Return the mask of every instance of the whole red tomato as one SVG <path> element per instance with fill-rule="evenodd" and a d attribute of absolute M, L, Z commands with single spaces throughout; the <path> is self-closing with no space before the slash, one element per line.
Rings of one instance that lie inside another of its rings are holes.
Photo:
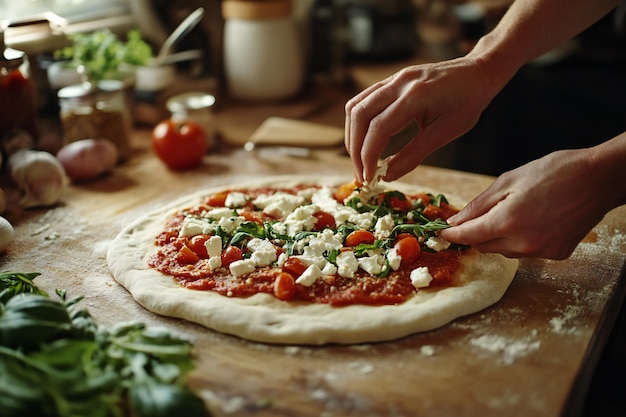
<path fill-rule="evenodd" d="M 158 124 L 153 130 L 151 142 L 153 150 L 156 154 L 170 169 L 179 170 L 192 168 L 200 164 L 208 149 L 208 141 L 204 130 L 196 123 L 190 120 L 175 121 L 171 119 L 167 119 Z"/>

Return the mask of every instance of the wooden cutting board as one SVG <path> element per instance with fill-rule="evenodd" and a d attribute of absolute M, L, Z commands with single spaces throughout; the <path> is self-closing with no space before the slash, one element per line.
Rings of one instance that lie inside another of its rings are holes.
<path fill-rule="evenodd" d="M 344 346 L 282 346 L 248 342 L 180 320 L 157 316 L 141 308 L 110 275 L 105 258 L 107 246 L 125 224 L 146 212 L 197 189 L 241 181 L 262 176 L 293 174 L 339 174 L 351 178 L 351 164 L 341 150 L 315 150 L 311 159 L 256 158 L 238 149 L 208 156 L 200 169 L 184 172 L 170 172 L 149 152 L 149 132 L 137 132 L 133 139 L 133 155 L 111 175 L 87 184 L 69 186 L 61 204 L 53 208 L 24 211 L 14 206 L 18 195 L 8 187 L 11 208 L 6 214 L 16 227 L 16 240 L 0 258 L 2 270 L 42 272 L 36 283 L 48 290 L 67 289 L 70 296 L 85 295 L 83 303 L 100 323 L 107 325 L 134 320 L 170 328 L 194 341 L 197 366 L 189 380 L 217 416 L 467 416 L 559 416 L 575 407 L 582 396 L 618 302 L 623 298 L 623 286 L 617 286 L 626 255 L 626 207 L 611 212 L 567 261 L 522 260 L 517 276 L 501 302 L 476 314 L 459 319 L 437 330 L 389 342 Z M 420 167 L 403 180 L 438 189 L 467 201 L 489 185 L 493 178 L 430 167 Z"/>

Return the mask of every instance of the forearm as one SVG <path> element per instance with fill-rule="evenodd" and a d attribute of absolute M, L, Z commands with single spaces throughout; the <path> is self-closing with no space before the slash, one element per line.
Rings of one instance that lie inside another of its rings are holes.
<path fill-rule="evenodd" d="M 493 75 L 492 84 L 493 89 L 499 91 L 523 65 L 549 51 L 575 36 L 597 21 L 619 4 L 621 0 L 516 0 L 495 28 L 481 39 L 468 56 L 483 65 L 489 73 Z"/>
<path fill-rule="evenodd" d="M 605 202 L 607 211 L 626 203 L 626 132 L 625 132 L 608 141 L 584 151 L 586 159 L 588 163 L 590 174 L 594 179 L 595 184 L 594 189 L 596 189 L 601 200 Z"/>

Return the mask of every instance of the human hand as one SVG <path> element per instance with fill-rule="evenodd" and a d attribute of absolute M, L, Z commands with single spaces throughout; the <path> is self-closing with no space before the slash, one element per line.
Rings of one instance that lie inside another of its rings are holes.
<path fill-rule="evenodd" d="M 372 180 L 381 154 L 392 136 L 402 130 L 414 119 L 420 131 L 404 148 L 388 159 L 388 171 L 384 179 L 390 181 L 398 178 L 412 170 L 430 153 L 460 136 L 474 126 L 482 112 L 501 86 L 493 82 L 494 75 L 475 60 L 466 57 L 430 64 L 410 66 L 388 78 L 366 89 L 346 103 L 345 144 L 353 162 L 356 180 L 360 183 Z"/>
<path fill-rule="evenodd" d="M 585 150 L 569 150 L 556 152 L 502 175 L 494 181 L 490 187 L 472 201 L 456 215 L 447 220 L 453 227 L 439 232 L 442 238 L 454 243 L 470 245 L 482 252 L 497 252 L 509 257 L 535 257 L 553 259 L 564 259 L 570 256 L 577 245 L 610 208 L 588 163 L 589 153 Z"/>

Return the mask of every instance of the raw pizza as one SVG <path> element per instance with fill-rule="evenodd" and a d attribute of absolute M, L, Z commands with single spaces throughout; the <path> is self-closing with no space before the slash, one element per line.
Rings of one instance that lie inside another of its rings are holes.
<path fill-rule="evenodd" d="M 497 302 L 507 289 L 517 270 L 518 262 L 496 254 L 482 254 L 470 248 L 452 245 L 437 236 L 437 231 L 447 227 L 446 219 L 458 210 L 444 196 L 423 187 L 396 182 L 357 187 L 346 178 L 302 177 L 272 177 L 197 192 L 141 217 L 127 226 L 111 243 L 106 257 L 112 274 L 144 308 L 161 315 L 185 319 L 218 331 L 261 342 L 292 344 L 360 343 L 388 340 L 439 327 L 459 317 L 479 311 Z"/>

